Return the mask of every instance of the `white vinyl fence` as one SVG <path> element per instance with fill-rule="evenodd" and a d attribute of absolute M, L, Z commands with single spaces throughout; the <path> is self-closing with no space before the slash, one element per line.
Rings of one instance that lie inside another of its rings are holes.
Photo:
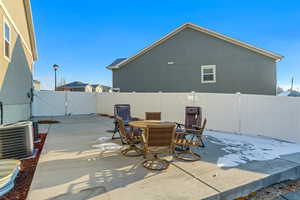
<path fill-rule="evenodd" d="M 32 108 L 33 112 L 33 116 L 57 116 L 66 115 L 87 114 L 96 113 L 96 102 L 97 98 L 95 93 L 76 92 L 62 91 L 35 91 L 34 96 L 34 100 Z"/>
<path fill-rule="evenodd" d="M 185 106 L 200 106 L 203 110 L 203 116 L 208 119 L 207 129 L 251 135 L 261 135 L 300 143 L 300 98 L 256 95 L 232 94 L 191 93 L 100 93 L 96 94 L 92 93 L 68 92 L 38 92 L 33 105 L 34 111 L 34 115 L 38 116 L 45 115 L 85 114 L 94 113 L 99 113 L 113 115 L 113 105 L 127 103 L 131 105 L 132 116 L 144 118 L 145 112 L 162 112 L 162 120 L 184 122 Z"/>

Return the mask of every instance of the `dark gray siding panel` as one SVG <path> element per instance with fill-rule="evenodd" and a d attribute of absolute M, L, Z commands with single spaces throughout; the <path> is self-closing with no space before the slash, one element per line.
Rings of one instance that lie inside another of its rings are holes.
<path fill-rule="evenodd" d="M 168 92 L 187 92 L 194 91 L 198 92 L 225 93 L 234 93 L 238 92 L 252 94 L 259 94 L 276 95 L 276 64 L 275 60 L 246 49 L 191 29 L 185 29 L 166 41 L 140 57 L 117 70 L 113 71 L 113 88 L 120 88 L 121 92 L 129 92 L 133 91 L 140 92 L 155 92 L 159 91 Z M 201 65 L 216 65 L 216 83 L 201 83 Z M 172 65 L 168 65 L 168 61 L 176 62 Z"/>

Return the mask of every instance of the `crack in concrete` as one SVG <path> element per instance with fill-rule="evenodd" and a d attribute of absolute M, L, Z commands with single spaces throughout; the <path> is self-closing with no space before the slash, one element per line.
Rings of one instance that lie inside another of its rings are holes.
<path fill-rule="evenodd" d="M 205 182 L 191 173 L 182 168 L 175 164 L 171 162 L 170 164 L 174 166 L 182 171 L 188 175 L 202 183 L 216 191 L 216 192 L 221 193 L 221 191 Z"/>

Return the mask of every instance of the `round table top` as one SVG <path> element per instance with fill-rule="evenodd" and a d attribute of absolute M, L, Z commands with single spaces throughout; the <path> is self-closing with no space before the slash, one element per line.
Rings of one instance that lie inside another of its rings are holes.
<path fill-rule="evenodd" d="M 139 121 L 133 121 L 129 122 L 129 126 L 131 126 L 135 128 L 147 128 L 147 125 L 158 125 L 162 124 L 160 125 L 170 124 L 174 124 L 176 123 L 168 122 L 164 122 L 157 120 L 141 120 Z"/>

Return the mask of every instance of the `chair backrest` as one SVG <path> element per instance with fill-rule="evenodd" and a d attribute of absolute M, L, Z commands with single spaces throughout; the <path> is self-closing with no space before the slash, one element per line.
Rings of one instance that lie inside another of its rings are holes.
<path fill-rule="evenodd" d="M 120 135 L 122 139 L 122 141 L 127 142 L 127 138 L 128 140 L 126 132 L 125 127 L 124 121 L 122 120 L 123 119 L 117 116 L 116 119 Z"/>
<path fill-rule="evenodd" d="M 130 105 L 128 104 L 116 104 L 114 107 L 114 116 L 115 118 L 118 117 L 122 118 L 122 120 L 131 120 L 131 116 Z"/>
<path fill-rule="evenodd" d="M 202 111 L 200 107 L 190 106 L 189 106 L 185 108 L 185 128 L 190 129 L 194 129 L 193 125 L 194 126 L 199 126 L 200 128 L 202 121 Z"/>
<path fill-rule="evenodd" d="M 170 146 L 170 148 L 173 144 L 175 133 L 175 124 L 170 123 L 168 124 L 164 124 L 148 125 L 146 130 L 146 134 L 147 146 L 150 147 L 165 147 Z"/>
<path fill-rule="evenodd" d="M 145 119 L 148 120 L 161 120 L 161 112 L 146 112 L 145 115 Z"/>

